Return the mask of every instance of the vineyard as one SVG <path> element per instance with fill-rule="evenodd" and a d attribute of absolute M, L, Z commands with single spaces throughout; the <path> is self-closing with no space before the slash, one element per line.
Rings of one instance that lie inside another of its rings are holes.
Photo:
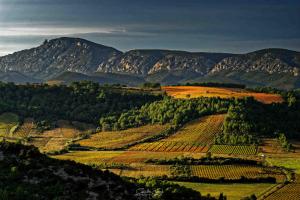
<path fill-rule="evenodd" d="M 162 142 L 143 143 L 130 148 L 129 149 L 129 150 L 136 151 L 149 151 L 168 152 L 191 152 L 198 153 L 203 152 L 201 153 L 207 152 L 208 148 L 202 144 L 193 143 L 179 142 L 174 142 L 160 141 Z"/>
<path fill-rule="evenodd" d="M 26 118 L 21 126 L 19 126 L 17 130 L 14 132 L 13 136 L 18 138 L 22 138 L 27 137 L 31 135 L 35 135 L 37 134 L 36 125 L 34 124 L 34 120 L 31 118 Z"/>
<path fill-rule="evenodd" d="M 177 157 L 183 154 L 180 152 L 170 152 L 166 154 L 167 153 L 161 152 L 154 152 L 132 151 L 75 151 L 68 153 L 64 154 L 55 156 L 52 157 L 65 160 L 75 160 L 76 162 L 85 163 L 97 164 L 101 164 L 104 162 L 108 162 L 128 164 L 135 163 L 145 163 L 143 162 L 149 159 L 168 159 Z M 190 157 L 199 158 L 198 154 L 189 153 L 185 153 L 186 156 Z"/>
<path fill-rule="evenodd" d="M 241 155 L 255 155 L 257 152 L 257 146 L 251 145 L 212 145 L 212 146 L 209 150 L 209 152 L 216 154 L 224 154 Z"/>
<path fill-rule="evenodd" d="M 215 135 L 221 132 L 221 128 L 224 120 L 225 115 L 210 115 L 212 116 L 207 116 L 194 121 L 189 123 L 180 129 L 174 134 L 164 139 L 157 142 L 147 143 L 143 143 L 132 147 L 128 150 L 141 151 L 150 151 L 173 152 L 189 152 L 202 153 L 207 152 L 209 144 L 212 144 Z"/>
<path fill-rule="evenodd" d="M 100 132 L 92 135 L 91 136 L 90 138 L 81 140 L 76 143 L 80 144 L 82 146 L 99 148 L 110 149 L 121 148 L 125 146 L 142 140 L 159 134 L 168 128 L 168 125 L 160 125 L 156 124 L 158 125 L 147 125 L 136 128 L 133 128 L 121 131 Z"/>
<path fill-rule="evenodd" d="M 205 195 L 209 194 L 212 196 L 217 196 L 219 195 L 219 191 L 222 191 L 227 197 L 227 199 L 232 200 L 240 200 L 245 197 L 255 194 L 256 196 L 260 196 L 262 194 L 267 190 L 270 188 L 274 187 L 275 184 L 262 183 L 256 184 L 244 184 L 246 183 L 240 184 L 211 184 L 201 183 L 181 182 L 174 182 L 177 184 L 184 186 L 188 188 L 191 188 L 197 191 L 201 192 L 201 194 Z"/>
<path fill-rule="evenodd" d="M 274 192 L 266 198 L 263 199 L 270 200 L 299 200 L 300 198 L 300 183 L 289 183 L 291 184 L 284 185 L 279 189 Z"/>
<path fill-rule="evenodd" d="M 226 179 L 238 179 L 242 177 L 243 176 L 247 178 L 267 177 L 271 176 L 276 178 L 278 182 L 283 182 L 285 178 L 285 175 L 280 171 L 271 168 L 255 166 L 237 165 L 193 165 L 195 166 L 191 166 L 192 175 L 200 177 L 210 178 L 213 179 L 217 179 L 223 177 Z"/>
<path fill-rule="evenodd" d="M 162 90 L 166 91 L 169 96 L 172 96 L 176 98 L 187 98 L 208 97 L 233 98 L 240 98 L 252 96 L 257 100 L 262 102 L 265 103 L 278 103 L 283 102 L 283 98 L 279 95 L 276 94 L 260 93 L 249 92 L 249 91 L 243 89 L 227 88 L 212 87 L 194 86 L 165 86 Z"/>
<path fill-rule="evenodd" d="M 7 137 L 11 137 L 14 131 L 18 126 L 19 121 L 19 117 L 15 114 L 11 113 L 4 113 L 0 115 L 0 136 Z"/>

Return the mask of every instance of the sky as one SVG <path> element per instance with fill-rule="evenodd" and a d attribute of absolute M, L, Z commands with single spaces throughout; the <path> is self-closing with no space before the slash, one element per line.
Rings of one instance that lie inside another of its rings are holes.
<path fill-rule="evenodd" d="M 300 0 L 0 0 L 0 56 L 24 49 L 38 46 L 45 40 L 64 36 L 84 38 L 101 44 L 114 47 L 122 51 L 133 49 L 172 49 L 199 52 L 222 52 L 243 53 L 265 48 L 285 48 L 300 51 Z"/>

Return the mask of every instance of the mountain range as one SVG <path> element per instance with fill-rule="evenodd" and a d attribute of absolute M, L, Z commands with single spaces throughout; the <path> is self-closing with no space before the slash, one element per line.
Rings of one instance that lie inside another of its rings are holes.
<path fill-rule="evenodd" d="M 218 53 L 193 52 L 164 50 L 131 50 L 127 52 L 122 52 L 114 48 L 98 44 L 84 39 L 64 37 L 50 40 L 45 40 L 42 45 L 35 48 L 24 50 L 8 55 L 0 57 L 0 81 L 13 82 L 18 83 L 56 81 L 67 83 L 74 81 L 86 80 L 90 80 L 101 83 L 117 83 L 135 86 L 146 82 L 159 82 L 163 84 L 175 84 L 189 82 L 220 82 L 244 84 L 250 87 L 261 86 L 267 86 L 285 89 L 300 88 L 300 52 L 293 51 L 285 49 L 264 49 L 244 54 Z"/>

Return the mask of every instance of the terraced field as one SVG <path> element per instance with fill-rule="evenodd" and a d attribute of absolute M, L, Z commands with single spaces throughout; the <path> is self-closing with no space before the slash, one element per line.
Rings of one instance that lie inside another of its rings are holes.
<path fill-rule="evenodd" d="M 170 126 L 168 125 L 160 125 L 156 124 L 158 125 L 147 125 L 136 128 L 133 128 L 121 131 L 101 132 L 92 135 L 90 138 L 78 141 L 79 142 L 76 142 L 82 146 L 99 148 L 108 149 L 112 149 L 125 147 L 125 146 L 142 140 L 159 134 L 165 130 Z"/>
<path fill-rule="evenodd" d="M 12 113 L 4 113 L 0 115 L 0 136 L 7 137 L 11 137 L 13 133 L 16 129 L 18 125 L 19 121 L 19 117 L 16 114 Z"/>
<path fill-rule="evenodd" d="M 167 92 L 168 95 L 177 98 L 187 98 L 208 97 L 233 98 L 240 98 L 252 96 L 257 100 L 262 102 L 265 103 L 280 103 L 284 101 L 282 97 L 280 95 L 274 94 L 262 93 L 258 93 L 250 92 L 244 89 L 227 88 L 213 87 L 191 86 L 166 86 L 162 88 L 162 89 Z"/>
<path fill-rule="evenodd" d="M 132 147 L 130 150 L 139 151 L 151 151 L 174 152 L 203 152 L 201 153 L 207 152 L 208 148 L 213 142 L 214 136 L 222 131 L 221 129 L 225 116 L 226 115 L 210 115 L 212 116 L 207 116 L 194 121 L 186 125 L 174 134 L 164 139 L 157 142 L 147 143 L 140 144 Z"/>
<path fill-rule="evenodd" d="M 209 152 L 216 154 L 225 154 L 242 155 L 255 155 L 257 152 L 257 146 L 249 145 L 250 146 L 244 145 L 212 145 L 210 149 L 209 148 Z"/>

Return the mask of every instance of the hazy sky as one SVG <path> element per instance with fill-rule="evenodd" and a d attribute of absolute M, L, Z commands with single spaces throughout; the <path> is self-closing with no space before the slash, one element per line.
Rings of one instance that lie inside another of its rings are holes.
<path fill-rule="evenodd" d="M 125 51 L 130 49 L 143 48 L 152 48 L 175 49 L 193 51 L 226 52 L 245 52 L 270 47 L 276 47 L 300 50 L 300 0 L 178 0 L 0 0 L 0 56 L 19 50 L 36 46 L 41 44 L 43 40 L 63 36 L 81 37 L 87 39 Z"/>

